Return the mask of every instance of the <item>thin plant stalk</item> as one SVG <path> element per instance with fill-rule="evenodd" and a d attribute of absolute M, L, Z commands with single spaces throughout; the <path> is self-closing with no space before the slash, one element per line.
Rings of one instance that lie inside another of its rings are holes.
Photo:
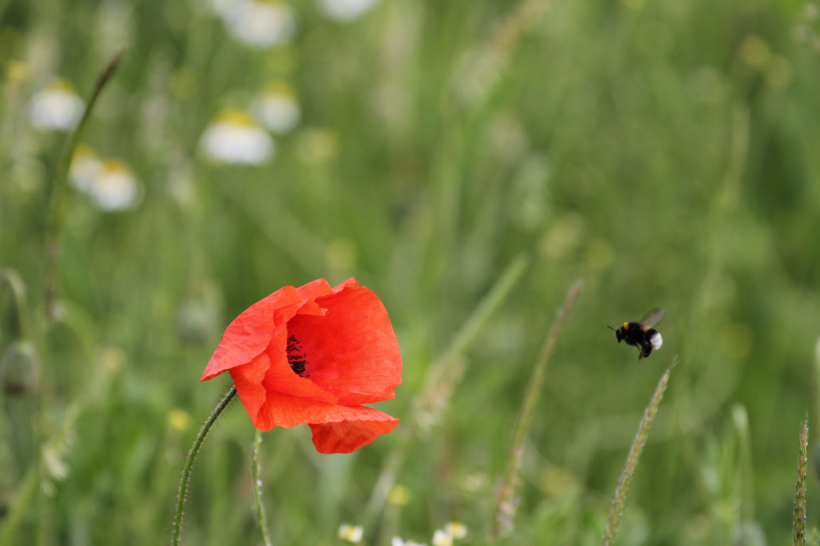
<path fill-rule="evenodd" d="M 233 384 L 228 391 L 222 398 L 201 428 L 193 444 L 189 453 L 181 476 L 179 492 L 172 533 L 172 546 L 179 546 L 184 506 L 187 495 L 193 464 L 196 457 L 203 443 L 214 424 L 238 392 Z"/>
<path fill-rule="evenodd" d="M 534 367 L 515 430 L 507 468 L 500 486 L 498 500 L 494 516 L 494 521 L 491 537 L 496 540 L 501 534 L 512 529 L 512 522 L 516 507 L 514 500 L 515 496 L 518 475 L 522 459 L 524 442 L 530 426 L 536 404 L 539 398 L 546 371 L 560 336 L 562 328 L 575 302 L 579 296 L 583 285 L 583 280 L 579 279 L 572 286 L 568 292 L 549 333 L 545 339 L 538 358 Z"/>
<path fill-rule="evenodd" d="M 485 298 L 481 302 L 466 322 L 453 338 L 445 354 L 461 354 L 468 348 L 477 337 L 491 317 L 506 300 L 513 287 L 515 286 L 529 263 L 528 257 L 522 254 L 516 257 L 504 271 Z"/>
<path fill-rule="evenodd" d="M 815 345 L 814 362 L 813 385 L 814 389 L 813 394 L 813 412 L 816 422 L 820 422 L 820 338 L 818 338 Z M 820 440 L 820 436 L 815 431 L 815 441 Z"/>
<path fill-rule="evenodd" d="M 363 516 L 363 527 L 372 528 L 381 511 L 405 459 L 407 450 L 414 436 L 425 427 L 422 423 L 435 424 L 446 408 L 455 386 L 462 377 L 465 367 L 463 353 L 472 344 L 495 313 L 505 301 L 522 276 L 529 263 L 529 259 L 524 253 L 514 259 L 508 266 L 454 337 L 445 351 L 433 361 L 428 370 L 424 386 L 414 399 L 408 426 L 404 427 L 392 449 L 385 459 L 378 479 L 373 489 Z"/>
<path fill-rule="evenodd" d="M 64 146 L 55 181 L 52 188 L 47 238 L 47 261 L 45 281 L 46 313 L 47 320 L 53 318 L 58 272 L 59 255 L 60 249 L 59 240 L 64 218 L 68 195 L 68 176 L 73 155 L 82 133 L 101 92 L 115 71 L 121 60 L 125 50 L 124 46 L 120 45 L 100 72 L 90 93 L 82 116 L 79 122 L 70 134 Z"/>
<path fill-rule="evenodd" d="M 794 546 L 805 546 L 806 542 L 806 482 L 808 450 L 807 451 L 808 439 L 808 416 L 803 421 L 800 439 L 800 443 L 798 465 L 798 473 L 796 487 L 796 492 L 794 506 L 793 541 Z"/>
<path fill-rule="evenodd" d="M 254 510 L 258 526 L 265 546 L 273 546 L 268 531 L 267 519 L 262 498 L 262 486 L 261 471 L 259 461 L 259 453 L 262 441 L 262 431 L 257 428 L 252 449 L 252 464 L 253 496 Z"/>
<path fill-rule="evenodd" d="M 631 446 L 624 469 L 617 485 L 602 541 L 602 546 L 612 546 L 624 508 L 630 484 L 648 436 L 649 431 L 667 386 L 671 371 L 677 362 L 676 358 L 666 371 L 659 382 L 652 398 L 641 421 L 636 435 Z"/>

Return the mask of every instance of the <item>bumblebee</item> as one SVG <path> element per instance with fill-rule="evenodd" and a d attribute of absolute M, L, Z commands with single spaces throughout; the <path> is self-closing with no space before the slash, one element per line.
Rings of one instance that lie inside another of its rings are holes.
<path fill-rule="evenodd" d="M 620 328 L 616 329 L 610 326 L 615 332 L 618 342 L 625 341 L 628 345 L 632 345 L 638 347 L 640 351 L 639 356 L 639 361 L 644 358 L 648 357 L 653 350 L 657 350 L 661 348 L 663 341 L 661 334 L 654 327 L 663 317 L 665 313 L 665 309 L 652 309 L 641 322 L 626 322 Z"/>

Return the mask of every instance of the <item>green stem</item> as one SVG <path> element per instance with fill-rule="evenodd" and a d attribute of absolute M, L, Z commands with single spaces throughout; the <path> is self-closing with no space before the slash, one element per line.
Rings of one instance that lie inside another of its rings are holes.
<path fill-rule="evenodd" d="M 262 439 L 262 431 L 257 428 L 252 450 L 252 469 L 253 491 L 254 510 L 256 517 L 258 526 L 265 546 L 271 546 L 272 544 L 268 531 L 267 519 L 262 499 L 262 488 L 261 471 L 259 461 L 259 455 Z"/>
<path fill-rule="evenodd" d="M 570 289 L 551 329 L 543 345 L 538 359 L 534 367 L 531 379 L 523 402 L 519 420 L 515 429 L 508 464 L 503 481 L 499 489 L 499 495 L 491 538 L 496 539 L 503 533 L 511 529 L 515 508 L 514 498 L 518 473 L 520 468 L 523 454 L 523 445 L 532 420 L 533 413 L 539 396 L 545 373 L 559 339 L 562 327 L 579 295 L 583 285 L 583 280 L 579 279 Z"/>
<path fill-rule="evenodd" d="M 179 546 L 184 506 L 187 494 L 193 463 L 201 446 L 213 425 L 235 396 L 237 394 L 236 387 L 232 385 L 202 426 L 193 444 L 186 461 L 182 474 L 177 505 L 172 533 L 172 546 Z"/>
<path fill-rule="evenodd" d="M 118 65 L 124 53 L 124 46 L 119 46 L 99 74 L 88 98 L 86 106 L 80 121 L 70 134 L 63 149 L 58 171 L 52 191 L 50 202 L 49 228 L 47 234 L 47 261 L 45 282 L 46 298 L 46 315 L 48 320 L 53 318 L 58 269 L 59 247 L 59 239 L 63 223 L 68 195 L 68 176 L 73 155 L 83 130 L 102 90 L 110 79 Z"/>

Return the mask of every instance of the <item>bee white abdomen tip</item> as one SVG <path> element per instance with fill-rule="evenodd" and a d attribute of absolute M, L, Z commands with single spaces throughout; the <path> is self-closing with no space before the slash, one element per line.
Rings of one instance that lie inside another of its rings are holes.
<path fill-rule="evenodd" d="M 650 341 L 652 346 L 654 350 L 656 350 L 660 349 L 663 343 L 663 340 L 661 334 L 656 332 L 651 338 Z"/>

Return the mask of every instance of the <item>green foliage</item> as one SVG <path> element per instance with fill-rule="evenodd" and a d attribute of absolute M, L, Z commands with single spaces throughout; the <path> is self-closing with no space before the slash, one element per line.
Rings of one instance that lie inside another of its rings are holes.
<path fill-rule="evenodd" d="M 820 320 L 820 62 L 818 5 L 795 0 L 710 1 L 382 0 L 352 22 L 333 21 L 321 8 L 325 0 L 292 0 L 296 29 L 290 42 L 261 48 L 244 45 L 207 0 L 2 0 L 0 9 L 0 267 L 0 355 L 28 355 L 19 397 L 0 392 L 0 539 L 17 545 L 167 544 L 180 474 L 197 427 L 229 386 L 227 376 L 206 384 L 197 381 L 227 323 L 249 305 L 279 288 L 325 277 L 333 284 L 354 276 L 382 297 L 396 330 L 404 361 L 403 383 L 382 409 L 404 420 L 396 431 L 351 456 L 318 456 L 304 427 L 266 432 L 259 457 L 272 544 L 336 544 L 339 523 L 360 523 L 388 454 L 394 452 L 430 369 L 516 256 L 532 257 L 521 279 L 451 366 L 464 371 L 436 427 L 409 442 L 396 482 L 410 491 L 406 505 L 389 504 L 366 536 L 386 545 L 392 534 L 424 544 L 448 520 L 464 521 L 470 543 L 484 543 L 530 370 L 568 285 L 583 275 L 585 287 L 562 331 L 523 447 L 515 527 L 508 544 L 598 544 L 636 426 L 663 369 L 675 355 L 681 355 L 630 488 L 616 544 L 785 544 L 792 533 L 794 430 L 813 398 L 812 365 Z M 139 185 L 129 209 L 105 211 L 105 194 L 69 189 L 62 226 L 54 322 L 45 319 L 49 201 L 67 135 L 33 126 L 34 98 L 57 76 L 84 95 L 121 41 L 127 51 L 95 107 L 81 138 L 114 173 L 132 173 Z M 184 523 L 184 544 L 258 544 L 262 540 L 254 520 L 251 457 L 254 429 L 238 403 L 213 430 L 194 467 Z M 224 109 L 251 111 L 270 83 L 294 88 L 302 118 L 290 132 L 273 134 L 276 154 L 262 166 L 215 163 L 203 150 L 203 134 Z M 606 324 L 637 320 L 652 307 L 666 307 L 662 348 L 639 365 L 635 348 L 617 344 Z M 818 487 L 808 486 L 806 503 L 819 507 Z M 818 511 L 807 510 L 806 530 L 816 528 Z"/>

